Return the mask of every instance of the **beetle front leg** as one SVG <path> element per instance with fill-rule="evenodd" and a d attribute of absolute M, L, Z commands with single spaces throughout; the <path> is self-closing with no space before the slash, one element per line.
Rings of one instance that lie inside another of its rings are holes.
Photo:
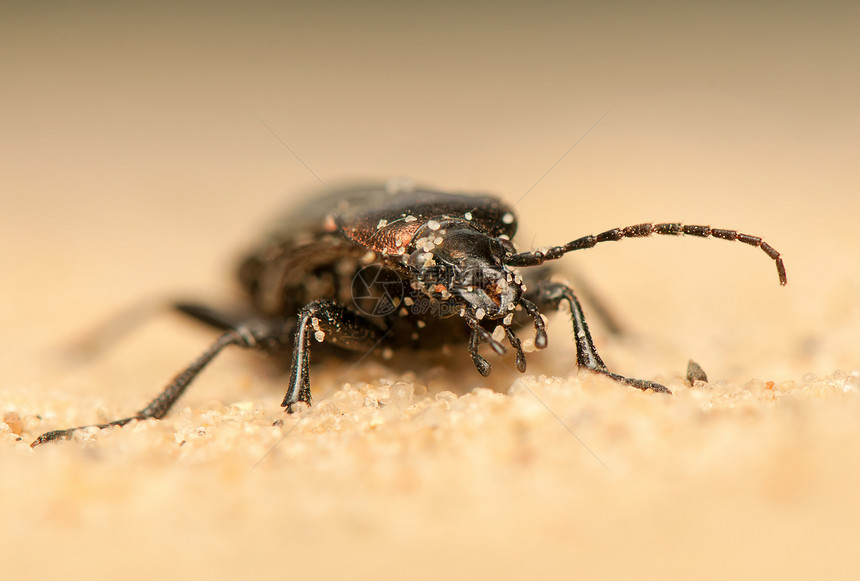
<path fill-rule="evenodd" d="M 326 341 L 349 350 L 358 351 L 370 350 L 377 346 L 385 336 L 385 332 L 366 317 L 333 301 L 320 299 L 307 304 L 299 314 L 294 335 L 292 366 L 288 388 L 282 403 L 289 413 L 293 412 L 292 405 L 298 402 L 312 403 L 309 377 L 310 343 L 312 336 L 319 342 Z"/>
<path fill-rule="evenodd" d="M 545 281 L 538 284 L 536 288 L 528 293 L 529 298 L 542 310 L 558 310 L 561 301 L 566 301 L 570 306 L 577 353 L 577 366 L 608 376 L 621 383 L 644 390 L 650 390 L 663 393 L 672 393 L 669 389 L 662 385 L 654 382 L 626 377 L 609 371 L 597 352 L 588 328 L 580 302 L 570 287 L 561 283 Z"/>

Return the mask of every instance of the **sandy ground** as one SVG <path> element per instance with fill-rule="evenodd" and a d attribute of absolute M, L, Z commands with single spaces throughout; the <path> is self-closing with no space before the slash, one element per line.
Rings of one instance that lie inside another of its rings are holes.
<path fill-rule="evenodd" d="M 4 578 L 123 578 L 445 577 L 856 578 L 860 512 L 860 272 L 856 266 L 859 203 L 858 9 L 836 2 L 810 4 L 593 6 L 399 8 L 380 4 L 308 10 L 267 6 L 145 9 L 17 6 L 0 19 L 4 90 L 0 98 L 0 273 L 0 553 Z M 563 315 L 550 317 L 550 348 L 530 357 L 526 376 L 510 372 L 511 362 L 494 359 L 495 375 L 481 379 L 463 351 L 445 359 L 390 364 L 328 360 L 313 367 L 316 406 L 288 418 L 279 407 L 286 379 L 276 366 L 255 354 L 226 353 L 204 374 L 166 419 L 80 434 L 74 441 L 32 449 L 27 444 L 44 430 L 110 419 L 138 409 L 214 338 L 212 332 L 169 313 L 158 313 L 93 358 L 69 358 L 69 346 L 125 307 L 161 297 L 190 296 L 223 305 L 236 304 L 232 265 L 274 215 L 306 192 L 344 179 L 408 175 L 444 188 L 493 191 L 518 205 L 522 246 L 552 244 L 616 226 L 653 220 L 711 224 L 760 235 L 784 254 L 790 284 L 780 289 L 772 262 L 758 250 L 717 240 L 632 240 L 568 257 L 560 267 L 589 280 L 629 330 L 621 339 L 592 323 L 603 358 L 617 371 L 667 383 L 674 396 L 638 392 L 575 370 L 569 326 Z M 687 388 L 682 378 L 689 358 L 700 362 L 711 382 Z"/>

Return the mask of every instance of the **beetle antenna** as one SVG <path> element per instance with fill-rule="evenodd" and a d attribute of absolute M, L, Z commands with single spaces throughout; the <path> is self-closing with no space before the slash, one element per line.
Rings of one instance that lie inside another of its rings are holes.
<path fill-rule="evenodd" d="M 758 236 L 740 233 L 734 230 L 712 228 L 708 226 L 694 225 L 686 225 L 679 223 L 645 223 L 621 228 L 615 228 L 597 235 L 588 235 L 572 241 L 565 245 L 552 247 L 546 249 L 510 255 L 504 260 L 507 266 L 533 266 L 541 264 L 545 261 L 557 259 L 569 252 L 590 248 L 601 242 L 616 241 L 626 238 L 635 238 L 646 237 L 654 234 L 671 236 L 688 235 L 705 238 L 712 237 L 732 241 L 737 241 L 762 249 L 766 255 L 775 261 L 780 284 L 784 286 L 787 282 L 785 267 L 779 252 Z"/>

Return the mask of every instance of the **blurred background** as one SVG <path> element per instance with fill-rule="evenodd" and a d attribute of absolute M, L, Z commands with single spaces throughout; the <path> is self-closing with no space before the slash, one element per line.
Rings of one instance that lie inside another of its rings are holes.
<path fill-rule="evenodd" d="M 0 384 L 30 393 L 103 394 L 121 383 L 114 402 L 147 396 L 212 335 L 168 319 L 128 342 L 86 381 L 46 370 L 57 346 L 132 303 L 156 296 L 190 295 L 226 305 L 234 298 L 234 262 L 294 200 L 343 181 L 407 176 L 442 189 L 493 192 L 517 205 L 521 247 L 559 244 L 588 233 L 646 221 L 679 221 L 735 229 L 763 237 L 785 256 L 789 285 L 779 289 L 774 265 L 760 250 L 716 240 L 650 239 L 608 244 L 566 259 L 562 267 L 587 278 L 641 343 L 603 354 L 624 362 L 625 373 L 651 378 L 682 374 L 687 358 L 708 353 L 703 364 L 711 377 L 742 382 L 754 377 L 779 381 L 858 368 L 860 274 L 856 264 L 860 202 L 860 8 L 855 2 L 455 2 L 199 3 L 5 2 L 0 10 L 0 289 Z M 555 339 L 557 363 L 544 361 L 552 373 L 572 370 L 572 346 Z M 208 402 L 211 391 L 189 399 Z M 248 373 L 247 359 L 235 374 Z"/>

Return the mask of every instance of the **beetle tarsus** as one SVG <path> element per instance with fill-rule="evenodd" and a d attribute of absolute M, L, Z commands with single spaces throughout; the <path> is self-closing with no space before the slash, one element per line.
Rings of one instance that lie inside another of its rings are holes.
<path fill-rule="evenodd" d="M 548 345 L 548 339 L 545 322 L 538 307 L 533 303 L 525 298 L 521 298 L 520 303 L 527 312 L 534 320 L 535 333 L 534 344 L 537 349 L 545 349 Z"/>
<path fill-rule="evenodd" d="M 607 376 L 620 383 L 645 391 L 653 391 L 657 393 L 661 393 L 672 394 L 671 390 L 661 384 L 655 382 L 626 377 L 606 370 L 591 370 Z"/>
<path fill-rule="evenodd" d="M 119 426 L 123 426 L 132 421 L 144 419 L 152 416 L 142 416 L 140 412 L 137 415 L 112 421 L 107 423 L 82 426 L 67 429 L 50 431 L 41 435 L 29 445 L 33 448 L 45 443 L 55 441 L 68 440 L 72 438 L 72 434 L 83 429 L 94 428 L 104 429 L 110 427 Z"/>
<path fill-rule="evenodd" d="M 472 339 L 477 347 L 477 345 L 480 339 L 487 343 L 488 343 L 495 353 L 500 356 L 504 355 L 507 351 L 504 345 L 493 338 L 492 334 L 483 327 L 480 324 L 476 319 L 470 318 L 467 321 L 467 325 L 473 330 Z"/>
<path fill-rule="evenodd" d="M 514 349 L 516 353 L 516 367 L 521 373 L 525 373 L 527 364 L 525 356 L 519 339 L 510 327 L 505 326 L 504 328 L 508 339 L 511 345 Z"/>
<path fill-rule="evenodd" d="M 475 330 L 470 337 L 469 352 L 472 358 L 476 368 L 481 375 L 485 377 L 489 376 L 491 374 L 492 368 L 491 364 L 482 356 L 478 352 L 478 348 L 480 341 L 479 331 Z"/>
<path fill-rule="evenodd" d="M 577 364 L 581 368 L 605 375 L 621 383 L 643 390 L 648 390 L 663 393 L 672 393 L 667 388 L 659 383 L 627 377 L 610 371 L 600 357 L 595 346 L 588 327 L 581 304 L 571 288 L 563 283 L 546 281 L 538 284 L 536 289 L 530 294 L 536 304 L 536 308 L 546 310 L 558 310 L 561 301 L 567 301 L 570 307 L 577 354 Z"/>

